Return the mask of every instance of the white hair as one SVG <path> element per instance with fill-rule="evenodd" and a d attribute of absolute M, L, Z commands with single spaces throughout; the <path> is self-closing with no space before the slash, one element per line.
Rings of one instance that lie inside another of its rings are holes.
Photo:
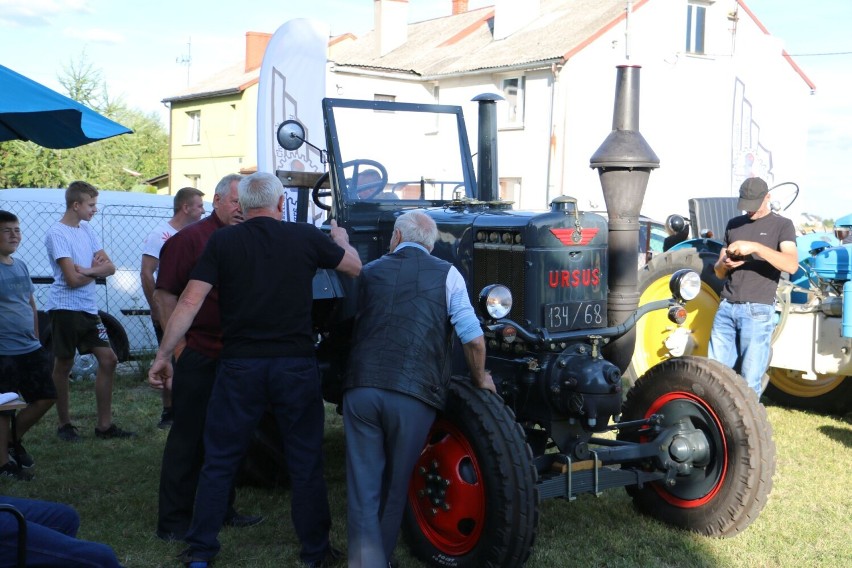
<path fill-rule="evenodd" d="M 239 183 L 238 188 L 240 206 L 244 212 L 254 209 L 275 209 L 279 200 L 284 194 L 284 189 L 282 183 L 275 175 L 265 172 L 257 172 L 243 178 Z"/>
<path fill-rule="evenodd" d="M 420 211 L 410 211 L 403 214 L 397 218 L 394 225 L 394 229 L 400 231 L 402 242 L 414 242 L 422 245 L 431 251 L 438 236 L 438 230 L 435 222 L 431 217 Z"/>

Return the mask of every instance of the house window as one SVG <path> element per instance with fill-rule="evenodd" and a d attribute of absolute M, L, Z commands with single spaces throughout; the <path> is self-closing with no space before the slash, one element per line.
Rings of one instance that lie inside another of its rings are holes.
<path fill-rule="evenodd" d="M 499 180 L 499 198 L 504 201 L 509 201 L 517 204 L 520 202 L 521 182 L 522 182 L 521 178 L 515 177 L 501 177 Z"/>
<path fill-rule="evenodd" d="M 697 3 L 689 2 L 687 6 L 686 53 L 705 54 L 705 34 L 706 6 L 701 3 Z"/>
<path fill-rule="evenodd" d="M 185 174 L 185 178 L 187 179 L 187 186 L 192 187 L 197 189 L 199 186 L 200 174 Z"/>
<path fill-rule="evenodd" d="M 504 107 L 502 126 L 522 126 L 524 121 L 524 101 L 525 79 L 522 75 L 521 77 L 511 77 L 502 79 L 501 85 L 502 95 L 505 99 L 502 103 Z"/>
<path fill-rule="evenodd" d="M 200 110 L 190 111 L 186 113 L 187 117 L 187 133 L 186 144 L 200 144 Z"/>
<path fill-rule="evenodd" d="M 389 102 L 395 102 L 397 96 L 386 94 L 374 94 L 374 101 Z M 393 111 L 381 110 L 377 110 L 374 112 L 391 112 Z"/>

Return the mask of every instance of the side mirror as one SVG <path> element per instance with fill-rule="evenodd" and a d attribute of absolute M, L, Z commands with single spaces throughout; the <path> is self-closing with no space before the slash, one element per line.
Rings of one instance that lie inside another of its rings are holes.
<path fill-rule="evenodd" d="M 301 123 L 293 119 L 288 119 L 281 123 L 277 131 L 277 140 L 279 145 L 287 151 L 293 151 L 299 148 L 306 142 L 305 137 L 305 130 Z"/>

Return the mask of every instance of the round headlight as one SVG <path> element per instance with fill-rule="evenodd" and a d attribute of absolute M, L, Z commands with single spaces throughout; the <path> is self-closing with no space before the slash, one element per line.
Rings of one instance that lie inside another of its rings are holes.
<path fill-rule="evenodd" d="M 689 301 L 698 296 L 701 286 L 701 280 L 699 274 L 693 270 L 687 269 L 682 269 L 675 272 L 672 276 L 670 282 L 670 289 L 673 295 L 678 299 L 684 301 Z"/>
<path fill-rule="evenodd" d="M 480 292 L 479 301 L 480 309 L 492 319 L 500 319 L 506 317 L 510 312 L 512 305 L 512 298 L 510 290 L 505 285 L 496 284 L 487 286 Z"/>

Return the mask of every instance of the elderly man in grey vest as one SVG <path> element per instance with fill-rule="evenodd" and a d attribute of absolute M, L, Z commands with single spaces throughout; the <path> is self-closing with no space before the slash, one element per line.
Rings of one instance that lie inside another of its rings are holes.
<path fill-rule="evenodd" d="M 496 392 L 490 373 L 484 369 L 485 346 L 480 325 L 469 300 L 463 277 L 453 265 L 430 255 L 437 236 L 437 226 L 429 216 L 417 210 L 402 214 L 396 221 L 388 254 L 364 267 L 360 281 L 360 292 L 349 371 L 345 385 L 343 409 L 346 444 L 348 517 L 348 559 L 350 568 L 389 566 L 401 524 L 410 477 L 438 410 L 443 408 L 447 397 L 454 329 L 461 342 L 472 380 L 477 387 Z"/>

